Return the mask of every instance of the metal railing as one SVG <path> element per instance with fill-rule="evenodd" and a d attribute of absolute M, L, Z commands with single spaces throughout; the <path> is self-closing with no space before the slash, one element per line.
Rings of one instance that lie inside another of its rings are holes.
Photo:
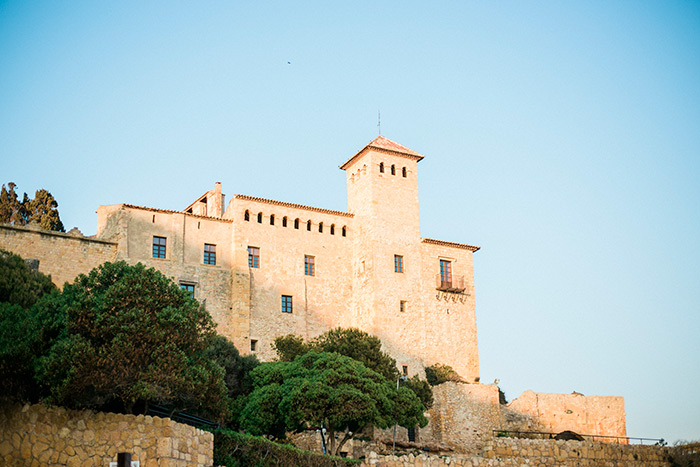
<path fill-rule="evenodd" d="M 570 433 L 585 440 L 596 442 L 613 442 L 619 444 L 653 444 L 664 445 L 664 439 L 628 437 L 600 435 L 595 435 L 581 434 L 569 432 L 555 433 L 546 432 L 526 431 L 499 430 L 493 429 L 494 437 L 507 437 L 533 439 L 559 439 L 576 440 L 573 436 L 569 437 L 564 433 Z"/>
<path fill-rule="evenodd" d="M 171 414 L 172 411 L 160 405 L 150 404 L 146 413 L 146 415 L 163 417 L 164 418 L 170 418 L 177 422 L 189 425 L 199 428 L 203 427 L 214 428 L 218 428 L 220 427 L 219 423 L 184 412 L 176 412 Z"/>
<path fill-rule="evenodd" d="M 464 276 L 459 275 L 453 275 L 445 276 L 441 274 L 436 274 L 436 289 L 442 291 L 457 293 L 464 293 L 467 283 Z"/>

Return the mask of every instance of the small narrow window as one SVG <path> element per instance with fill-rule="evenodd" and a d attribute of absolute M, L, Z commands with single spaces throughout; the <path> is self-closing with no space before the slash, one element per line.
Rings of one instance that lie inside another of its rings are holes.
<path fill-rule="evenodd" d="M 407 171 L 406 167 L 403 167 L 402 170 L 402 174 L 403 178 L 406 178 L 407 176 Z"/>
<path fill-rule="evenodd" d="M 194 298 L 195 288 L 196 287 L 192 284 L 180 284 L 180 288 L 186 292 L 190 297 Z"/>
<path fill-rule="evenodd" d="M 311 231 L 311 220 L 308 220 L 307 223 L 307 231 Z"/>
<path fill-rule="evenodd" d="M 405 300 L 400 300 L 400 312 L 404 312 L 406 311 L 407 303 Z"/>
<path fill-rule="evenodd" d="M 212 244 L 208 244 L 204 243 L 204 264 L 212 265 L 216 265 L 216 245 Z"/>
<path fill-rule="evenodd" d="M 244 214 L 244 220 L 246 221 L 250 221 L 250 213 L 247 209 Z"/>
<path fill-rule="evenodd" d="M 294 221 L 294 227 L 295 229 L 299 229 L 299 225 L 300 221 L 297 217 Z"/>
<path fill-rule="evenodd" d="M 248 258 L 249 268 L 260 268 L 260 249 L 257 247 L 252 247 L 248 246 Z"/>
<path fill-rule="evenodd" d="M 282 295 L 281 298 L 281 311 L 284 313 L 292 313 L 293 309 L 292 302 L 292 296 L 288 295 Z"/>
<path fill-rule="evenodd" d="M 154 258 L 162 258 L 162 259 L 166 258 L 166 243 L 167 241 L 165 237 L 153 236 L 153 247 L 152 254 Z"/>
<path fill-rule="evenodd" d="M 270 217 L 270 225 L 274 225 L 275 223 L 275 217 L 273 213 Z"/>
<path fill-rule="evenodd" d="M 395 175 L 395 165 L 392 164 L 391 169 L 391 175 Z"/>
<path fill-rule="evenodd" d="M 408 376 L 408 366 L 406 365 L 402 365 L 402 373 L 404 376 Z"/>
<path fill-rule="evenodd" d="M 407 429 L 408 433 L 408 441 L 411 442 L 416 442 L 416 428 L 414 427 Z"/>
<path fill-rule="evenodd" d="M 343 226 L 341 232 L 342 232 L 342 236 L 345 237 L 346 237 L 346 228 L 347 227 Z"/>
<path fill-rule="evenodd" d="M 330 227 L 330 234 L 333 235 L 335 234 L 335 226 L 333 223 Z"/>
<path fill-rule="evenodd" d="M 251 339 L 250 344 L 250 348 L 251 352 L 255 352 L 256 351 L 257 343 L 258 341 L 254 339 Z"/>
<path fill-rule="evenodd" d="M 305 263 L 304 269 L 305 273 L 305 275 L 310 276 L 315 276 L 315 257 L 313 256 L 305 255 L 304 259 Z"/>
<path fill-rule="evenodd" d="M 380 173 L 384 173 L 384 164 L 382 161 L 379 166 L 379 169 Z"/>
<path fill-rule="evenodd" d="M 282 220 L 282 225 L 283 227 L 287 227 L 287 218 L 285 215 Z"/>
<path fill-rule="evenodd" d="M 319 223 L 319 228 L 318 228 L 319 233 L 322 233 L 323 231 L 323 223 L 321 223 L 323 222 Z"/>
<path fill-rule="evenodd" d="M 262 223 L 263 216 L 262 212 L 259 212 L 257 216 L 257 221 L 258 223 Z"/>
<path fill-rule="evenodd" d="M 395 272 L 398 273 L 403 273 L 403 256 L 399 255 L 394 255 L 394 260 Z"/>
<path fill-rule="evenodd" d="M 152 218 L 152 223 L 155 223 L 155 215 L 153 215 Z"/>
<path fill-rule="evenodd" d="M 201 222 L 198 221 L 198 228 L 199 230 L 201 226 Z"/>

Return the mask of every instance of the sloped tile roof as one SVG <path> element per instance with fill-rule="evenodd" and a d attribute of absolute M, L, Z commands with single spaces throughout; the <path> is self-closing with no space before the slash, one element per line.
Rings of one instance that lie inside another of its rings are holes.
<path fill-rule="evenodd" d="M 418 161 L 422 160 L 425 157 L 419 153 L 397 143 L 380 135 L 369 143 L 343 164 L 339 167 L 344 170 L 356 159 L 370 149 L 385 151 L 400 156 L 409 158 Z"/>
<path fill-rule="evenodd" d="M 481 247 L 465 244 L 445 241 L 427 238 L 423 238 L 422 241 L 423 243 L 436 245 L 454 248 L 465 249 L 474 252 L 478 251 Z"/>

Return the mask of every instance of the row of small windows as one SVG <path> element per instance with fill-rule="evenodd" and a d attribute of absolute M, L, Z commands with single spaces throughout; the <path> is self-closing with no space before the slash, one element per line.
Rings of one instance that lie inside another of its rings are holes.
<path fill-rule="evenodd" d="M 390 167 L 390 171 L 391 175 L 396 175 L 397 168 L 393 163 Z M 385 171 L 385 166 L 383 162 L 382 161 L 379 165 L 379 169 L 380 173 L 384 173 Z M 403 177 L 406 178 L 407 176 L 407 169 L 406 167 L 402 167 L 401 172 Z"/>
<path fill-rule="evenodd" d="M 167 237 L 153 236 L 152 255 L 155 258 L 166 259 Z M 452 268 L 451 261 L 441 259 L 439 264 L 440 266 L 440 279 L 442 284 L 450 284 L 452 281 Z M 216 265 L 216 245 L 205 243 L 203 254 L 203 263 L 209 265 Z M 260 268 L 260 248 L 248 246 L 248 266 L 251 268 Z M 304 273 L 308 276 L 315 276 L 315 257 L 310 255 L 304 255 Z M 404 256 L 394 254 L 394 269 L 395 273 L 404 273 Z"/>
<path fill-rule="evenodd" d="M 244 221 L 250 221 L 251 216 L 249 210 L 246 210 L 244 214 Z M 293 222 L 295 229 L 299 229 L 301 221 L 297 217 Z M 263 213 L 259 212 L 257 215 L 257 223 L 263 223 Z M 308 220 L 306 223 L 306 231 L 312 231 L 312 221 Z M 335 235 L 336 228 L 335 224 L 331 224 L 329 230 L 331 235 Z M 285 215 L 281 222 L 283 227 L 288 227 L 288 219 Z M 318 224 L 318 229 L 319 233 L 323 233 L 324 229 L 324 224 L 322 222 Z M 341 234 L 344 238 L 347 234 L 347 227 L 343 226 L 341 229 Z M 270 215 L 270 225 L 275 225 L 275 215 Z"/>
<path fill-rule="evenodd" d="M 152 258 L 166 259 L 167 241 L 167 237 L 153 236 L 152 253 Z M 216 265 L 216 245 L 205 243 L 203 253 L 203 263 L 209 265 Z"/>

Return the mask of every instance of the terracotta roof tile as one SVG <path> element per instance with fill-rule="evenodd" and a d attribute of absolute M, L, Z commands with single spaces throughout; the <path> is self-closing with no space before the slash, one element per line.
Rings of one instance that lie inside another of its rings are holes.
<path fill-rule="evenodd" d="M 326 209 L 291 203 L 280 201 L 237 194 L 233 198 L 238 199 L 253 201 L 280 206 L 312 211 L 317 212 L 346 217 L 354 217 L 354 214 Z"/>
<path fill-rule="evenodd" d="M 427 238 L 423 238 L 422 241 L 424 243 L 437 245 L 456 248 L 469 250 L 473 252 L 479 251 L 480 247 L 471 245 L 452 242 L 438 240 Z"/>
<path fill-rule="evenodd" d="M 198 215 L 182 211 L 168 210 L 164 209 L 141 206 L 129 204 L 122 204 L 123 207 L 134 209 L 144 210 L 154 212 L 166 213 L 183 214 L 187 216 L 204 219 L 220 221 L 230 223 L 234 220 L 215 217 Z"/>
<path fill-rule="evenodd" d="M 412 159 L 418 161 L 422 160 L 424 156 L 417 152 L 403 146 L 389 139 L 382 136 L 378 136 L 359 151 L 352 157 L 339 167 L 344 170 L 356 159 L 370 149 L 373 149 Z"/>

